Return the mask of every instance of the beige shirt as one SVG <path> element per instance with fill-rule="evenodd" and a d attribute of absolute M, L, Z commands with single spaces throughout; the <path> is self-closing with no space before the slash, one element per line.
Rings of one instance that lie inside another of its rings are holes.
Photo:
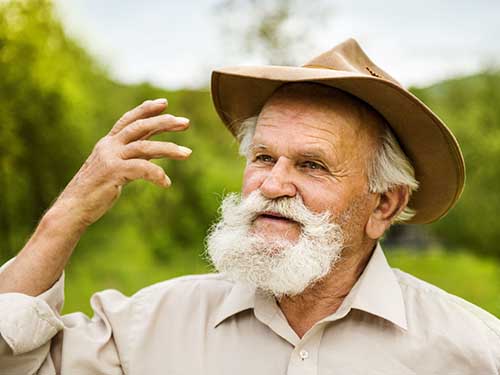
<path fill-rule="evenodd" d="M 63 298 L 63 277 L 46 293 L 36 297 L 14 294 L 0 294 L 0 374 L 132 374 L 136 375 L 177 374 L 291 374 L 349 375 L 384 374 L 453 374 L 500 375 L 500 321 L 481 309 L 401 271 L 390 269 L 382 250 L 378 245 L 363 273 L 338 310 L 316 324 L 300 339 L 290 327 L 274 299 L 247 286 L 230 282 L 219 274 L 188 276 L 166 281 L 146 288 L 129 298 L 112 289 L 97 293 L 90 300 L 96 315 L 91 319 L 80 313 L 62 316 L 58 314 Z"/>

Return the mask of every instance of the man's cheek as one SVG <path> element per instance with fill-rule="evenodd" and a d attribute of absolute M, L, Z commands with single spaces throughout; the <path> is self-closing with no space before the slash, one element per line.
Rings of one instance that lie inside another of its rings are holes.
<path fill-rule="evenodd" d="M 265 177 L 263 176 L 261 171 L 258 171 L 251 167 L 247 167 L 244 173 L 242 187 L 242 195 L 245 197 L 254 191 L 259 189 L 262 181 Z"/>

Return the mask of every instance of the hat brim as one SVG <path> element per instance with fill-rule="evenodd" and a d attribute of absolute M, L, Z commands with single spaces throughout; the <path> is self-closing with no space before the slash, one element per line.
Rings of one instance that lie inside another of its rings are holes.
<path fill-rule="evenodd" d="M 236 136 L 240 121 L 258 114 L 266 101 L 279 86 L 289 82 L 314 82 L 340 89 L 357 97 L 369 104 L 385 118 L 396 136 L 403 150 L 410 159 L 415 169 L 416 177 L 419 182 L 419 188 L 411 198 L 408 206 L 416 210 L 416 215 L 407 223 L 428 223 L 439 219 L 455 204 L 462 192 L 465 179 L 465 164 L 457 141 L 452 133 L 440 119 L 423 103 L 419 99 L 403 88 L 387 80 L 358 73 L 315 68 L 276 66 L 239 66 L 217 69 L 212 74 L 212 98 L 217 112 L 224 123 L 232 133 Z"/>

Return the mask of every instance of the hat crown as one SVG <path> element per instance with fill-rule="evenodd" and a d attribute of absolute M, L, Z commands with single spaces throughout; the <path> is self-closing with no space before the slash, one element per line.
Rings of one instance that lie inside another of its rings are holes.
<path fill-rule="evenodd" d="M 353 72 L 388 80 L 400 86 L 402 86 L 399 82 L 371 61 L 355 39 L 351 38 L 314 58 L 302 66 L 304 67 L 311 68 L 328 69 L 342 71 Z"/>

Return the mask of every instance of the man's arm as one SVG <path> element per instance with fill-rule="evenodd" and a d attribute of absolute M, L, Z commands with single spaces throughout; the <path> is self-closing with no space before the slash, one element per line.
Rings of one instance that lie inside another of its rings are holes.
<path fill-rule="evenodd" d="M 154 101 L 148 101 L 128 112 L 116 123 L 108 134 L 97 143 L 89 157 L 52 206 L 42 218 L 34 233 L 18 255 L 5 271 L 0 274 L 0 293 L 15 292 L 35 296 L 50 288 L 60 276 L 80 238 L 88 226 L 96 221 L 110 209 L 120 195 L 122 186 L 130 181 L 142 178 L 163 187 L 171 186 L 170 180 L 161 167 L 148 160 L 155 158 L 186 159 L 192 150 L 168 142 L 148 141 L 150 136 L 167 131 L 180 131 L 186 129 L 189 123 L 188 119 L 167 115 L 159 115 L 167 106 L 166 100 L 159 99 Z"/>
<path fill-rule="evenodd" d="M 44 375 L 67 374 L 103 374 L 116 375 L 123 374 L 122 354 L 127 350 L 131 334 L 138 323 L 135 318 L 136 300 L 121 295 L 118 291 L 109 290 L 94 294 L 90 300 L 93 309 L 92 320 L 80 312 L 61 316 L 59 312 L 63 301 L 64 278 L 62 276 L 50 289 L 40 295 L 33 297 L 18 293 L 5 293 L 0 295 L 0 375 L 36 374 Z M 1 274 L 12 262 L 0 267 Z M 117 340 L 117 336 L 124 339 Z"/>

